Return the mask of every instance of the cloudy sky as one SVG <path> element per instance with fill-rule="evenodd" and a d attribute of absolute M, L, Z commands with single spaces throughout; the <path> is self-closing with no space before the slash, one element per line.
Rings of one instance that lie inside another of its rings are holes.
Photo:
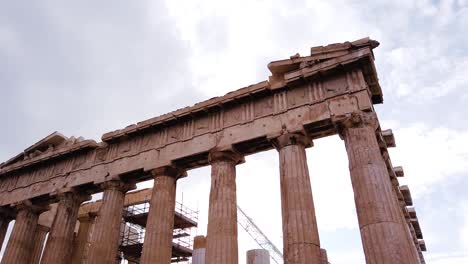
<path fill-rule="evenodd" d="M 384 104 L 376 106 L 383 128 L 393 128 L 398 147 L 391 150 L 392 164 L 404 166 L 405 178 L 400 182 L 410 186 L 428 250 L 425 255 L 427 263 L 442 264 L 468 263 L 468 134 L 468 0 L 429 1 L 423 0 L 339 1 L 246 1 L 183 0 L 151 1 L 41 1 L 4 1 L 0 7 L 0 112 L 2 117 L 0 135 L 0 160 L 4 161 L 56 130 L 68 136 L 81 136 L 99 141 L 102 134 L 266 79 L 269 74 L 266 66 L 269 61 L 287 58 L 297 52 L 307 56 L 310 47 L 353 40 L 368 36 L 382 43 L 375 51 L 376 64 L 384 94 Z M 337 136 L 319 140 L 307 152 L 322 247 L 326 248 L 332 263 L 355 264 L 364 262 L 345 151 L 343 142 Z M 238 166 L 238 202 L 278 247 L 282 249 L 278 159 L 276 150 L 247 157 L 245 164 Z M 178 182 L 178 200 L 200 211 L 199 235 L 206 232 L 210 172 L 208 167 L 188 172 L 190 176 Z M 258 246 L 240 229 L 239 234 L 240 261 L 244 263 L 246 250 Z"/>

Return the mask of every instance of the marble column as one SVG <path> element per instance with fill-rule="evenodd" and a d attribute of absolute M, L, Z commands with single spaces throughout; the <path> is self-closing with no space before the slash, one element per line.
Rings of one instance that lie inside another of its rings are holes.
<path fill-rule="evenodd" d="M 168 167 L 159 168 L 152 171 L 154 179 L 154 183 L 146 227 L 145 236 L 141 261 L 142 264 L 165 264 L 171 262 L 172 252 L 172 245 L 174 222 L 176 191 L 176 183 L 177 179 L 186 175 L 185 171 L 172 167 Z"/>
<path fill-rule="evenodd" d="M 40 262 L 46 239 L 47 233 L 49 232 L 50 228 L 45 226 L 39 225 L 38 225 L 35 232 L 34 241 L 34 246 L 32 254 L 31 263 L 34 264 L 39 264 Z"/>
<path fill-rule="evenodd" d="M 207 233 L 206 255 L 205 262 L 208 264 L 238 264 L 237 215 L 236 186 L 236 165 L 244 159 L 238 154 L 231 151 L 223 151 L 221 152 L 211 152 L 209 156 L 209 161 L 211 165 L 211 186 L 209 202 L 209 209 Z"/>
<path fill-rule="evenodd" d="M 415 264 L 419 262 L 412 254 L 411 245 L 406 236 L 397 197 L 392 189 L 392 184 L 376 138 L 376 131 L 379 126 L 375 113 L 358 113 L 340 121 L 341 130 L 339 135 L 344 139 L 349 161 L 349 166 L 359 224 L 364 251 L 367 264 L 387 263 L 398 264 Z"/>
<path fill-rule="evenodd" d="M 17 206 L 17 214 L 15 223 L 2 259 L 1 264 L 30 264 L 31 259 L 34 246 L 34 238 L 38 220 L 40 213 L 46 210 L 46 209 L 35 206 L 28 201 Z"/>
<path fill-rule="evenodd" d="M 0 208 L 0 249 L 2 248 L 3 244 L 6 234 L 9 224 L 13 218 L 13 216 L 10 211 L 10 210 L 2 208 Z"/>
<path fill-rule="evenodd" d="M 311 140 L 299 133 L 283 134 L 273 141 L 279 153 L 280 167 L 281 200 L 282 214 L 283 236 L 283 252 L 285 264 L 321 264 L 321 259 L 320 244 L 313 199 L 305 149 L 308 146 L 312 144 Z"/>
<path fill-rule="evenodd" d="M 74 246 L 72 255 L 72 259 L 71 264 L 81 264 L 88 254 L 90 242 L 91 237 L 96 216 L 94 213 L 83 217 L 79 217 L 78 220 L 80 222 L 79 226 L 78 233 L 74 241 Z"/>
<path fill-rule="evenodd" d="M 97 215 L 86 263 L 93 264 L 115 264 L 119 258 L 118 253 L 120 230 L 122 218 L 125 193 L 129 190 L 131 186 L 117 180 L 104 183 L 102 187 L 104 190 L 102 202 L 101 206 Z"/>
<path fill-rule="evenodd" d="M 77 219 L 78 211 L 81 203 L 90 198 L 89 195 L 83 195 L 72 192 L 67 192 L 58 194 L 58 199 L 59 199 L 56 213 L 47 241 L 41 261 L 42 264 L 68 264 L 71 260 L 73 248 L 74 231 Z"/>

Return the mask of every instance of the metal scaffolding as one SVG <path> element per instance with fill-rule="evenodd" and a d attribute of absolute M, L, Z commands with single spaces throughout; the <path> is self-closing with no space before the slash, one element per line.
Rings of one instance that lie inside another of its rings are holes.
<path fill-rule="evenodd" d="M 145 202 L 129 206 L 124 208 L 123 221 L 121 226 L 120 245 L 120 250 L 122 258 L 130 260 L 138 264 L 144 241 L 147 217 L 148 215 L 150 206 L 149 201 L 145 201 Z M 197 226 L 198 218 L 198 211 L 195 211 L 188 208 L 181 203 L 177 202 L 175 209 L 175 227 L 173 231 L 173 242 L 172 240 L 173 253 L 172 262 L 183 263 L 187 263 L 192 254 L 193 240 L 191 229 Z"/>

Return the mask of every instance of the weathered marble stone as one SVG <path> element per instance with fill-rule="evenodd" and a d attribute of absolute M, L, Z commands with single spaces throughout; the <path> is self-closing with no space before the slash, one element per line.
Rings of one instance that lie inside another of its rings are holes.
<path fill-rule="evenodd" d="M 80 204 L 85 200 L 91 198 L 87 195 L 82 195 L 72 192 L 58 194 L 58 199 L 59 199 L 56 213 L 47 241 L 41 261 L 42 264 L 67 264 L 71 262 L 72 258 L 74 231 L 77 220 L 77 217 Z"/>
<path fill-rule="evenodd" d="M 174 221 L 176 189 L 176 182 L 179 177 L 186 175 L 186 172 L 172 167 L 163 167 L 153 171 L 154 181 L 153 191 L 150 206 L 146 227 L 145 238 L 141 260 L 141 264 L 162 264 L 171 262 L 172 244 Z"/>
<path fill-rule="evenodd" d="M 88 264 L 115 264 L 118 258 L 118 248 L 120 229 L 122 218 L 125 193 L 131 188 L 129 185 L 119 181 L 110 181 L 103 184 L 104 193 L 103 194 L 103 201 L 97 216 L 89 250 L 88 256 L 86 260 Z"/>
<path fill-rule="evenodd" d="M 311 145 L 311 141 L 301 134 L 285 134 L 275 139 L 275 144 L 279 153 L 280 163 L 281 203 L 282 211 L 283 233 L 283 250 L 284 260 L 286 264 L 321 264 L 320 244 L 311 187 L 306 155 L 305 150 L 306 146 Z"/>
<path fill-rule="evenodd" d="M 414 256 L 412 249 L 413 245 L 407 239 L 398 201 L 393 188 L 386 165 L 382 157 L 376 135 L 376 130 L 378 126 L 378 121 L 374 113 L 361 113 L 342 121 L 343 127 L 341 135 L 345 142 L 349 160 L 349 167 L 350 171 L 362 241 L 367 264 L 387 263 L 402 264 L 419 264 L 418 256 Z"/>
<path fill-rule="evenodd" d="M 211 175 L 211 186 L 209 204 L 206 253 L 205 264 L 238 264 L 238 243 L 236 185 L 236 164 L 242 161 L 242 157 L 236 153 L 229 151 L 215 152 L 210 153 Z"/>

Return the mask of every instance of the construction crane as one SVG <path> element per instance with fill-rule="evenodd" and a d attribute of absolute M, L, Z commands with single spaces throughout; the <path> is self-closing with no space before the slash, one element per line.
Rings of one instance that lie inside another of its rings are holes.
<path fill-rule="evenodd" d="M 238 214 L 238 223 L 256 242 L 260 247 L 264 249 L 269 251 L 270 257 L 275 263 L 279 264 L 283 264 L 283 255 L 278 249 L 268 238 L 259 228 L 253 221 L 239 206 L 237 206 Z"/>

